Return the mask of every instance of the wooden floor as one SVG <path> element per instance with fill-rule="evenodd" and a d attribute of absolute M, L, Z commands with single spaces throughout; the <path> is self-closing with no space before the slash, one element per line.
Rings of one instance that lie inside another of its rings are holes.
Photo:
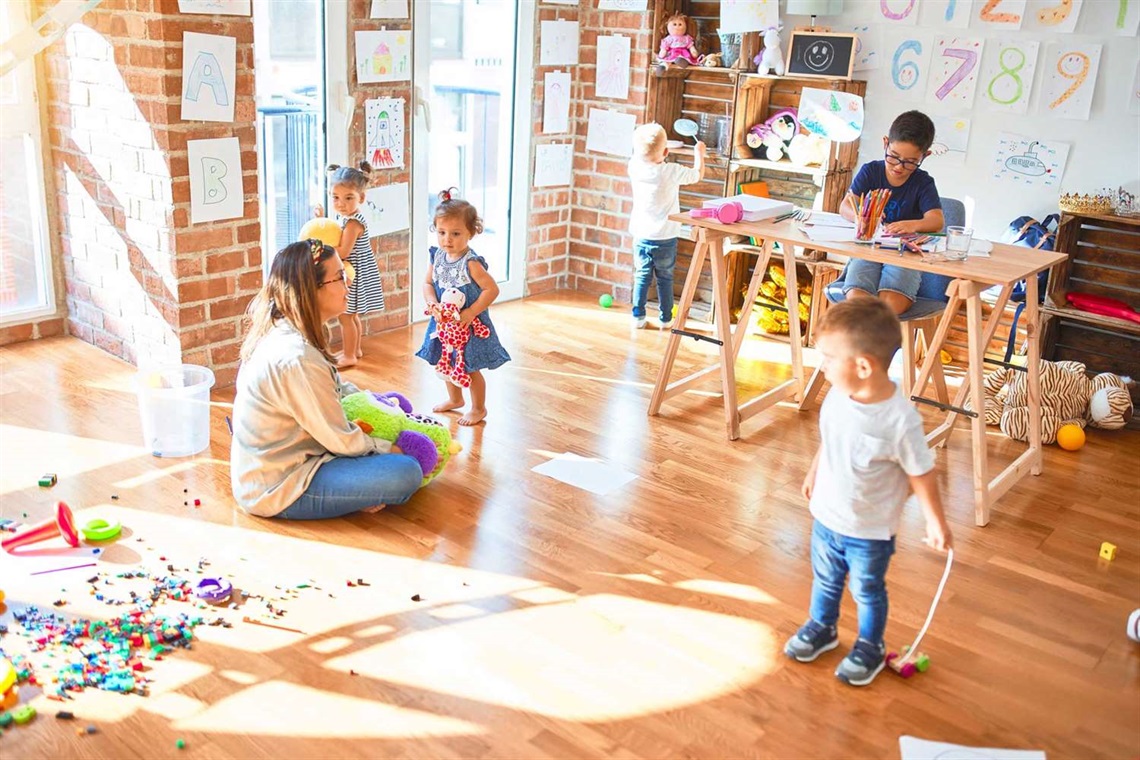
<path fill-rule="evenodd" d="M 831 675 L 853 638 L 854 607 L 845 601 L 840 649 L 807 666 L 785 661 L 780 647 L 805 617 L 810 587 L 808 511 L 797 490 L 818 439 L 816 415 L 781 406 L 744 424 L 740 441 L 725 441 L 716 381 L 668 405 L 659 419 L 644 413 L 666 337 L 654 329 L 631 333 L 628 312 L 601 309 L 585 296 L 558 294 L 495 306 L 495 319 L 514 361 L 489 375 L 487 425 L 455 431 L 465 448 L 441 478 L 404 505 L 379 514 L 308 524 L 250 518 L 235 509 L 229 490 L 227 413 L 233 389 L 215 392 L 210 451 L 191 459 L 156 459 L 142 445 L 130 366 L 72 338 L 51 339 L 0 349 L 0 516 L 28 521 L 46 516 L 57 497 L 71 502 L 81 522 L 94 515 L 121 519 L 127 532 L 99 561 L 103 570 L 195 568 L 202 558 L 244 590 L 282 597 L 290 632 L 240 623 L 247 610 L 222 611 L 237 623 L 232 629 L 201 627 L 195 647 L 154 663 L 152 694 L 146 698 L 87 691 L 68 706 L 94 735 L 51 717 L 59 703 L 34 699 L 45 715 L 0 737 L 3 757 L 158 757 L 177 754 L 175 740 L 187 741 L 182 757 L 622 757 L 897 757 L 900 734 L 971 745 L 1045 749 L 1050 758 L 1134 757 L 1140 753 L 1140 645 L 1125 639 L 1125 620 L 1140 599 L 1140 433 L 1091 431 L 1085 449 L 1072 454 L 1047 446 L 1044 474 L 1024 481 L 997 504 L 989 527 L 974 528 L 966 431 L 939 455 L 939 473 L 958 547 L 957 562 L 925 646 L 934 667 L 910 681 L 885 672 L 869 689 L 852 689 Z M 922 547 L 922 516 L 906 514 L 890 576 L 889 646 L 906 644 L 923 620 L 942 567 L 942 557 Z M 444 394 L 429 367 L 412 356 L 424 329 L 420 325 L 365 340 L 367 357 L 348 377 L 364 387 L 402 390 L 423 410 Z M 69 614 L 107 615 L 110 611 L 85 593 L 88 570 L 29 578 L 33 560 L 0 557 L 0 582 L 11 610 L 65 598 Z M 531 468 L 564 451 L 600 458 L 639 476 L 604 498 L 533 473 Z M 788 376 L 780 344 L 750 340 L 740 383 L 750 391 Z M 683 373 L 705 360 L 700 344 L 685 342 L 678 365 Z M 1003 463 L 1019 449 L 994 430 L 989 451 Z M 1120 546 L 1115 562 L 1097 559 L 1104 539 Z M 40 490 L 35 480 L 51 470 L 61 478 L 54 490 Z"/>

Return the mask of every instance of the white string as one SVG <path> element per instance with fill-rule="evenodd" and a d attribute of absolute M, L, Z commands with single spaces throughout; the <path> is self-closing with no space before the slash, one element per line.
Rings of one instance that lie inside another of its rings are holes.
<path fill-rule="evenodd" d="M 945 568 L 925 621 L 921 629 L 907 651 L 896 663 L 899 668 L 917 655 L 919 645 L 931 622 L 949 576 L 953 560 L 954 553 L 951 547 L 947 552 L 947 558 Z"/>

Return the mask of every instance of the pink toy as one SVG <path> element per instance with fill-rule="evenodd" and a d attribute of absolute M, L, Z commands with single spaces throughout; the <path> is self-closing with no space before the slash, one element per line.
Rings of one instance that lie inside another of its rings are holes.
<path fill-rule="evenodd" d="M 924 672 L 929 666 L 929 657 L 918 650 L 918 646 L 927 631 L 940 600 L 952 566 L 954 551 L 948 548 L 945 568 L 923 626 L 910 646 L 903 649 L 901 656 L 895 652 L 891 652 L 886 655 L 886 661 L 889 668 L 905 678 L 909 678 L 917 672 Z"/>
<path fill-rule="evenodd" d="M 669 17 L 666 23 L 667 34 L 662 39 L 658 57 L 661 62 L 684 66 L 691 64 L 696 65 L 699 60 L 694 38 L 688 33 L 689 27 L 689 18 L 683 14 L 675 13 Z"/>
<path fill-rule="evenodd" d="M 712 218 L 724 224 L 732 224 L 740 221 L 743 217 L 743 207 L 739 202 L 733 201 L 729 201 L 713 207 L 695 208 L 690 210 L 690 216 L 693 218 Z"/>
<path fill-rule="evenodd" d="M 61 535 L 70 546 L 75 547 L 79 545 L 78 533 L 75 528 L 71 511 L 66 503 L 59 501 L 56 505 L 56 513 L 54 518 L 50 518 L 23 530 L 3 540 L 0 545 L 5 550 L 10 552 L 18 547 L 51 539 Z"/>
<path fill-rule="evenodd" d="M 428 308 L 426 313 L 435 317 L 437 330 L 434 336 L 440 340 L 442 347 L 441 356 L 435 368 L 437 372 L 456 385 L 465 388 L 470 386 L 470 375 L 465 368 L 464 350 L 473 332 L 476 337 L 485 338 L 490 337 L 490 329 L 476 317 L 468 328 L 464 328 L 460 322 L 460 312 L 465 304 L 466 298 L 462 291 L 455 288 L 449 288 L 443 291 L 440 303 Z"/>

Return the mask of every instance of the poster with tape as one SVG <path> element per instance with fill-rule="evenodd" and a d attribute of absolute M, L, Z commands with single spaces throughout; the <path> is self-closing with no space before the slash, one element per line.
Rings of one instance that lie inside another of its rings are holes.
<path fill-rule="evenodd" d="M 974 27 L 982 28 L 1009 29 L 1018 29 L 1022 26 L 1025 16 L 1027 0 L 979 0 L 975 5 L 976 11 Z"/>
<path fill-rule="evenodd" d="M 878 69 L 883 58 L 883 37 L 880 25 L 856 24 L 845 28 L 850 31 L 856 35 L 856 47 L 853 71 L 862 71 Z"/>
<path fill-rule="evenodd" d="M 384 169 L 403 168 L 404 164 L 405 131 L 404 102 L 403 98 L 379 98 L 365 101 L 366 139 L 366 155 L 373 168 Z"/>
<path fill-rule="evenodd" d="M 992 178 L 1028 188 L 1059 188 L 1070 148 L 1069 143 L 1049 140 L 1038 140 L 1007 133 L 1000 133 L 992 169 Z"/>
<path fill-rule="evenodd" d="M 194 224 L 243 217 L 243 184 L 239 141 L 237 137 L 187 141 L 187 147 L 190 187 L 190 223 Z"/>
<path fill-rule="evenodd" d="M 1101 44 L 1077 44 L 1053 43 L 1046 48 L 1043 59 L 1042 89 L 1039 104 L 1039 114 L 1069 119 L 1088 120 L 1098 72 L 1102 48 Z"/>
<path fill-rule="evenodd" d="M 234 110 L 236 84 L 236 41 L 235 37 L 183 32 L 183 63 L 181 105 L 181 119 L 188 120 L 233 122 Z"/>
<path fill-rule="evenodd" d="M 931 148 L 931 154 L 923 164 L 933 167 L 955 165 L 960 166 L 965 164 L 969 139 L 971 119 L 963 117 L 951 117 L 935 115 L 930 116 L 935 126 L 935 138 Z"/>
<path fill-rule="evenodd" d="M 1072 33 L 1075 29 L 1085 0 L 1030 0 L 1026 9 L 1026 17 L 1023 29 L 1028 30 L 1061 33 Z"/>
<path fill-rule="evenodd" d="M 985 51 L 982 70 L 979 80 L 981 104 L 990 110 L 1003 111 L 1016 114 L 1023 114 L 1027 112 L 1034 81 L 1040 43 L 1032 40 L 1003 40 L 993 39 Z"/>
<path fill-rule="evenodd" d="M 975 96 L 984 43 L 982 38 L 971 39 L 959 37 L 937 36 L 932 53 L 931 71 L 928 81 L 927 101 L 933 104 L 942 103 L 965 109 L 972 108 Z"/>
<path fill-rule="evenodd" d="M 904 100 L 921 100 L 925 94 L 931 59 L 932 36 L 924 32 L 915 31 L 888 34 L 883 63 L 877 74 L 886 94 Z"/>
<path fill-rule="evenodd" d="M 872 0 L 877 6 L 877 14 L 874 21 L 895 25 L 913 26 L 917 24 L 919 0 Z"/>

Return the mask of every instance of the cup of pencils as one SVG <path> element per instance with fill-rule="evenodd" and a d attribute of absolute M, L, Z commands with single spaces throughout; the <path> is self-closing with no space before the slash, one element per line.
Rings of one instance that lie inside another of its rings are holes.
<path fill-rule="evenodd" d="M 862 242 L 869 242 L 873 240 L 891 194 L 891 189 L 873 189 L 856 199 L 855 240 Z"/>

